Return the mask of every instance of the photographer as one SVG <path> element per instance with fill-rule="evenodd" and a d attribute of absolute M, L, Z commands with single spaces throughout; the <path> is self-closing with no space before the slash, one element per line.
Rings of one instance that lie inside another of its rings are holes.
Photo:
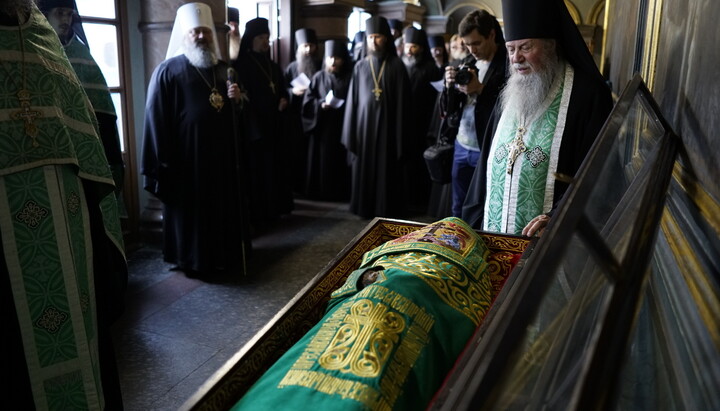
<path fill-rule="evenodd" d="M 460 216 L 470 182 L 480 155 L 479 138 L 485 129 L 501 89 L 505 86 L 507 58 L 502 31 L 495 17 L 482 9 L 468 13 L 459 24 L 459 34 L 470 53 L 457 67 L 449 66 L 445 68 L 445 88 L 440 102 L 444 118 L 440 133 L 440 139 L 455 140 L 452 172 L 452 216 Z"/>

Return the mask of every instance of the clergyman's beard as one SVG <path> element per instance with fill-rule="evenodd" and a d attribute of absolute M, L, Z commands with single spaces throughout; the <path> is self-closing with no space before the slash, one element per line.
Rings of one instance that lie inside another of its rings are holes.
<path fill-rule="evenodd" d="M 193 66 L 200 68 L 207 68 L 215 66 L 218 60 L 212 48 L 199 44 L 187 42 L 185 46 L 185 55 Z"/>
<path fill-rule="evenodd" d="M 405 54 L 401 57 L 405 65 L 408 70 L 414 69 L 417 63 L 418 59 L 415 55 L 410 56 L 409 56 Z"/>
<path fill-rule="evenodd" d="M 561 73 L 565 63 L 553 57 L 546 57 L 543 62 L 541 67 L 537 67 L 529 74 L 523 75 L 518 73 L 514 67 L 511 70 L 511 74 L 500 96 L 502 109 L 507 112 L 516 116 L 527 119 L 531 118 L 542 104 L 550 92 L 554 81 Z"/>
<path fill-rule="evenodd" d="M 0 13 L 9 16 L 13 17 L 17 16 L 18 12 L 24 15 L 28 14 L 32 8 L 33 0 L 3 0 L 0 3 Z"/>
<path fill-rule="evenodd" d="M 299 51 L 296 55 L 296 59 L 298 63 L 298 73 L 305 73 L 308 78 L 312 78 L 317 69 L 315 62 L 312 55 L 308 55 Z"/>
<path fill-rule="evenodd" d="M 374 49 L 372 50 L 371 51 L 369 47 L 368 50 L 368 55 L 378 58 L 383 58 L 385 55 L 385 47 L 381 45 L 376 45 Z"/>

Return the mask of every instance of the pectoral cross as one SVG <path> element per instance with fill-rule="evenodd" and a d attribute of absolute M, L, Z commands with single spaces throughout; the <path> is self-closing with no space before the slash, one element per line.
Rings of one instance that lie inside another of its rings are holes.
<path fill-rule="evenodd" d="M 31 138 L 33 147 L 38 147 L 39 145 L 36 140 L 38 133 L 38 129 L 34 122 L 35 118 L 41 117 L 42 113 L 40 111 L 32 110 L 30 103 L 30 92 L 22 88 L 17 94 L 17 97 L 20 103 L 20 110 L 11 113 L 11 117 L 16 120 L 23 120 L 26 134 Z"/>
<path fill-rule="evenodd" d="M 273 81 L 270 81 L 269 83 L 269 87 L 270 87 L 273 94 L 275 94 L 275 85 Z"/>
<path fill-rule="evenodd" d="M 376 101 L 379 101 L 380 97 L 381 94 L 383 90 L 378 86 L 377 86 L 372 90 L 375 96 Z"/>
<path fill-rule="evenodd" d="M 516 161 L 519 155 L 527 150 L 523 140 L 523 137 L 527 130 L 521 126 L 517 130 L 516 136 L 508 145 L 509 151 L 508 158 L 507 173 L 512 174 L 515 161 Z"/>

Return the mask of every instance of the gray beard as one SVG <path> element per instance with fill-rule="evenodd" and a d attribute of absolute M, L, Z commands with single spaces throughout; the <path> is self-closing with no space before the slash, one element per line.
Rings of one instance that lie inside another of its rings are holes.
<path fill-rule="evenodd" d="M 299 73 L 304 73 L 309 77 L 307 78 L 311 78 L 317 70 L 313 56 L 309 55 L 305 55 L 304 53 L 297 53 L 296 58 L 298 64 L 297 68 Z"/>
<path fill-rule="evenodd" d="M 511 68 L 512 73 L 508 79 L 506 85 L 500 95 L 501 103 L 501 107 L 503 111 L 520 118 L 530 119 L 540 107 L 550 92 L 556 78 L 561 75 L 565 62 L 552 58 L 545 62 L 545 66 L 539 70 L 527 75 L 523 75 L 519 74 Z"/>
<path fill-rule="evenodd" d="M 403 62 L 408 70 L 414 69 L 416 65 L 418 60 L 416 56 L 411 56 L 403 55 L 402 58 Z"/>
<path fill-rule="evenodd" d="M 207 49 L 201 46 L 198 46 L 194 44 L 186 44 L 185 55 L 193 66 L 200 68 L 207 68 L 212 67 L 216 65 L 218 61 L 216 56 L 213 50 L 208 48 Z"/>
<path fill-rule="evenodd" d="M 25 16 L 29 14 L 32 8 L 33 0 L 3 0 L 0 3 L 0 13 L 4 14 L 10 17 L 15 17 L 19 13 Z"/>

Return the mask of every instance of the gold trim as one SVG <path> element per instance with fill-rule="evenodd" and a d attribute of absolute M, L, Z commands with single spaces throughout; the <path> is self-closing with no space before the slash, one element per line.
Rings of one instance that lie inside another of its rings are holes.
<path fill-rule="evenodd" d="M 593 6 L 590 11 L 586 20 L 586 24 L 593 25 L 602 25 L 604 30 L 608 29 L 607 28 L 607 24 L 605 20 L 606 12 L 605 13 L 602 24 L 598 20 L 601 13 L 606 10 L 606 0 L 598 0 Z"/>
<path fill-rule="evenodd" d="M 602 47 L 601 51 L 600 72 L 605 76 L 605 63 L 607 52 L 607 42 L 609 23 L 609 16 L 610 4 L 612 0 L 607 0 L 605 3 L 604 15 L 603 28 Z M 618 100 L 618 96 L 613 91 L 613 100 L 616 101 Z"/>
<path fill-rule="evenodd" d="M 720 301 L 713 291 L 714 287 L 703 272 L 702 268 L 682 230 L 666 206 L 661 221 L 661 229 L 677 263 L 677 268 L 682 275 L 692 296 L 701 318 L 716 347 L 720 349 L 720 325 L 717 320 L 720 316 Z"/>
<path fill-rule="evenodd" d="M 568 0 L 564 0 L 564 2 L 572 18 L 576 25 L 581 25 L 582 21 L 581 15 L 578 9 L 572 1 Z"/>
<path fill-rule="evenodd" d="M 641 73 L 648 89 L 652 92 L 654 87 L 658 47 L 660 38 L 659 33 L 662 14 L 662 4 L 663 0 L 654 0 L 649 3 L 647 11 L 647 22 L 644 37 L 642 64 Z"/>
<path fill-rule="evenodd" d="M 673 171 L 673 178 L 679 186 L 688 196 L 698 208 L 702 217 L 712 228 L 719 237 L 720 235 L 720 204 L 713 199 L 703 188 L 695 177 L 691 174 L 678 162 L 676 162 Z"/>
<path fill-rule="evenodd" d="M 457 10 L 463 7 L 471 7 L 485 10 L 489 13 L 494 16 L 499 20 L 500 20 L 499 16 L 492 9 L 492 8 L 483 2 L 463 2 L 454 5 L 449 9 L 444 12 L 444 16 L 448 17 Z"/>

